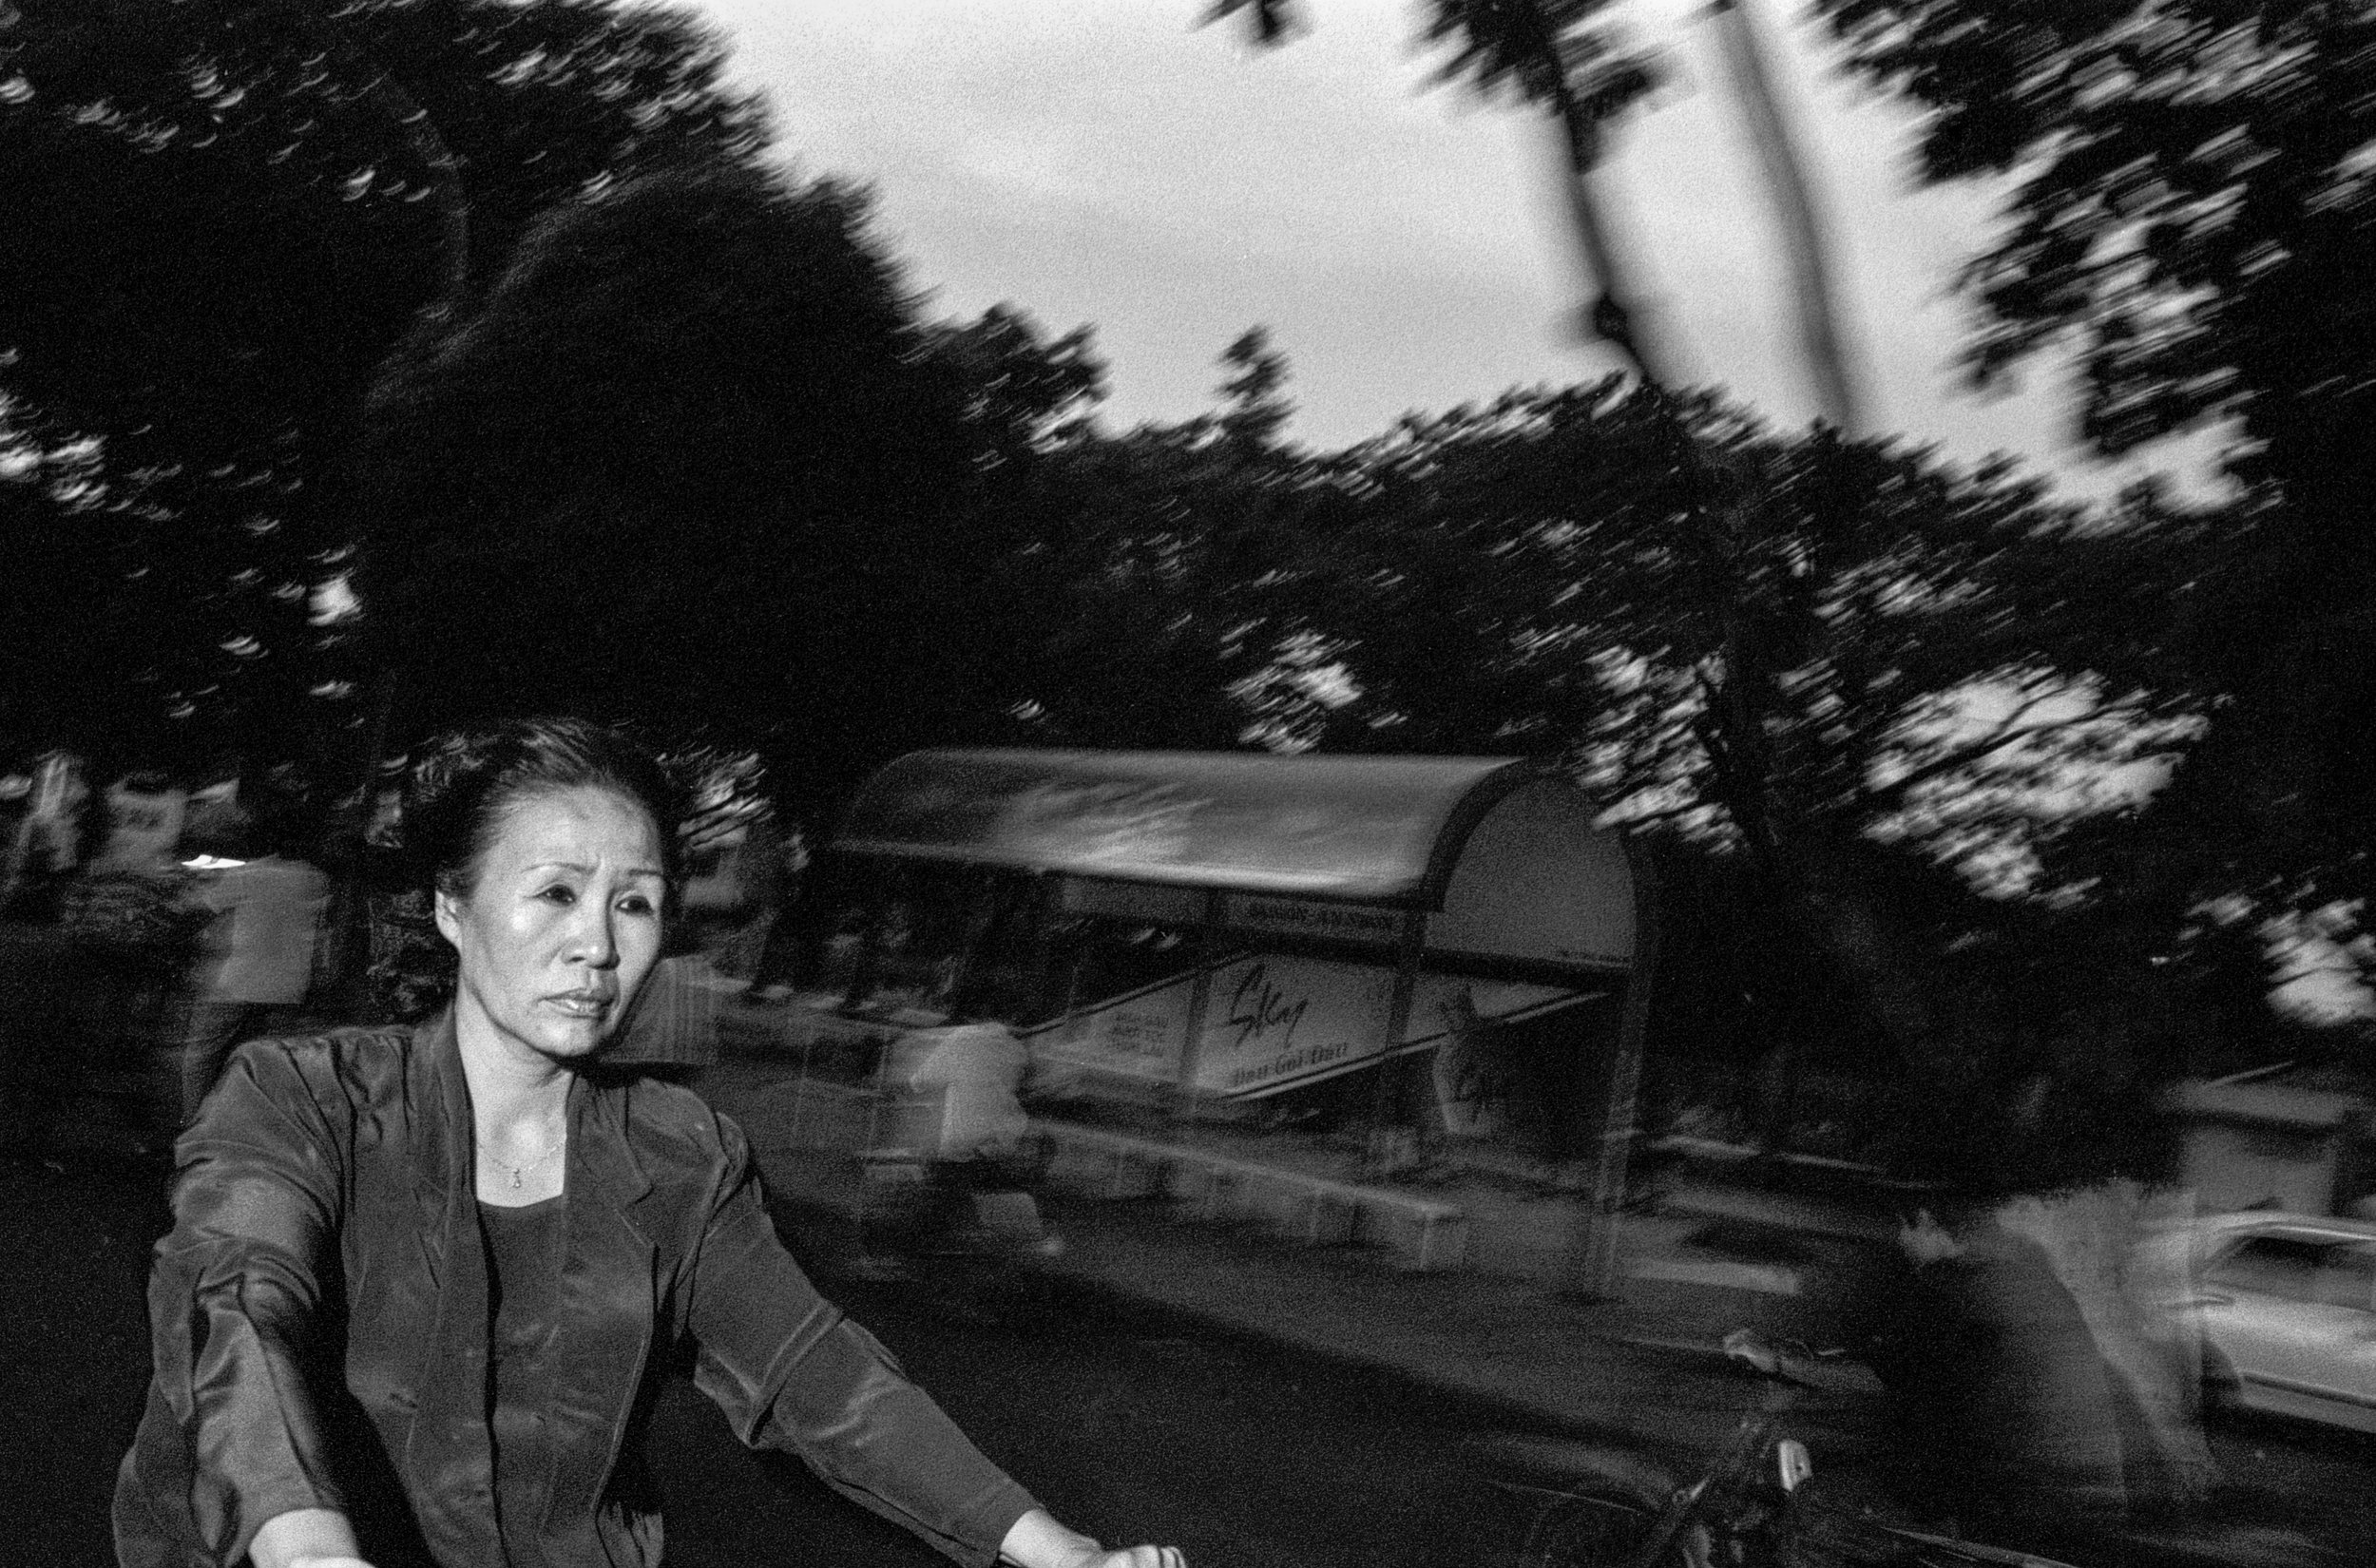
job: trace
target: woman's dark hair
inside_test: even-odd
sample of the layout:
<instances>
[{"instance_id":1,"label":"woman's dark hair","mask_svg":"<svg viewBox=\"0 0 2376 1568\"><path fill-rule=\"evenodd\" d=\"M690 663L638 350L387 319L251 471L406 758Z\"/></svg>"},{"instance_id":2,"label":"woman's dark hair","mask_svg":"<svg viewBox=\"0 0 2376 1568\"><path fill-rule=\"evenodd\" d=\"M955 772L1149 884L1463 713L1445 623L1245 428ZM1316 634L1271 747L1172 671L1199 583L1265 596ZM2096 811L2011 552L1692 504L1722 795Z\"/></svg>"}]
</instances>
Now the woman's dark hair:
<instances>
[{"instance_id":1,"label":"woman's dark hair","mask_svg":"<svg viewBox=\"0 0 2376 1568\"><path fill-rule=\"evenodd\" d=\"M458 896L469 889L475 869L500 834L507 813L526 800L565 789L605 789L639 804L650 815L660 838L663 870L673 890L680 870L676 829L680 815L679 792L661 764L647 749L614 729L574 717L539 717L516 720L495 729L442 736L423 750L408 779L401 809L400 838L416 887Z\"/></svg>"},{"instance_id":2,"label":"woman's dark hair","mask_svg":"<svg viewBox=\"0 0 2376 1568\"><path fill-rule=\"evenodd\" d=\"M542 717L515 720L491 729L446 734L419 750L402 794L396 842L406 891L377 900L372 924L370 975L380 1010L396 1019L418 1019L440 1006L454 987L455 954L433 928L432 893L464 894L512 809L536 796L575 788L603 788L642 806L655 824L671 903L681 872L678 833L683 793L666 767L650 750L619 731L581 718Z\"/></svg>"}]
</instances>

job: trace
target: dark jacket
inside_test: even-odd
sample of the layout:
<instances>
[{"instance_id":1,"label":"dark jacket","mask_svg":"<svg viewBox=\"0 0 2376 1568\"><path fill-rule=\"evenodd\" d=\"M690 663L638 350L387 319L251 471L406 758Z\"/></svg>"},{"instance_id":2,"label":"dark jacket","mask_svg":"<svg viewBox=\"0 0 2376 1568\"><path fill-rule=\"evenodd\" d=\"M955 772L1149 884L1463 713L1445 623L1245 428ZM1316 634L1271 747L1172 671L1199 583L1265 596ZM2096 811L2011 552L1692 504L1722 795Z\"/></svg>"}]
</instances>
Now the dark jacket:
<instances>
[{"instance_id":1,"label":"dark jacket","mask_svg":"<svg viewBox=\"0 0 2376 1568\"><path fill-rule=\"evenodd\" d=\"M353 1030L243 1045L178 1151L174 1229L157 1247L150 1291L155 1373L134 1447L122 1464L113 1514L124 1568L233 1568L264 1520L295 1508L344 1508L375 1567L500 1568L488 1422L488 1278L477 1229L471 1114L450 1017L414 1030ZM580 1077L569 1091L566 1180L567 1248L546 1414L556 1451L542 1544L552 1561L648 1566L660 1560L662 1535L639 1462L640 1431L675 1345L693 1343L696 1379L747 1444L794 1452L829 1483L965 1563L986 1564L1031 1499L979 1453L867 1332L820 1296L776 1239L737 1127L686 1090L663 1083Z\"/></svg>"},{"instance_id":2,"label":"dark jacket","mask_svg":"<svg viewBox=\"0 0 2376 1568\"><path fill-rule=\"evenodd\" d=\"M2100 1353L2079 1309L2042 1249L1990 1218L1964 1233L1964 1252L1914 1269L1904 1278L1883 1334L1871 1348L1872 1364L1891 1394L1894 1463L1913 1502L1954 1518L1993 1543L2043 1551L2062 1542L2053 1530L2117 1523L2124 1512L2122 1420L2127 1397Z\"/></svg>"}]
</instances>

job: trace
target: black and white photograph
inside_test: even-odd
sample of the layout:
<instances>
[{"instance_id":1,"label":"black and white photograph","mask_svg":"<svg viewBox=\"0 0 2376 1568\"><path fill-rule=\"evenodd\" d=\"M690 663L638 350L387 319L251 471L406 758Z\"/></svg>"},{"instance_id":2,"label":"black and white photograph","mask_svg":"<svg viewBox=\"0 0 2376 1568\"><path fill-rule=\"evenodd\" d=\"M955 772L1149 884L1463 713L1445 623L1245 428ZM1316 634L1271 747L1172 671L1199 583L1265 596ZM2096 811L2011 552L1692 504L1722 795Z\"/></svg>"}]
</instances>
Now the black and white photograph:
<instances>
[{"instance_id":1,"label":"black and white photograph","mask_svg":"<svg viewBox=\"0 0 2376 1568\"><path fill-rule=\"evenodd\" d=\"M2376 0L0 0L0 1561L48 1568L2350 1568L2376 1535Z\"/></svg>"}]
</instances>

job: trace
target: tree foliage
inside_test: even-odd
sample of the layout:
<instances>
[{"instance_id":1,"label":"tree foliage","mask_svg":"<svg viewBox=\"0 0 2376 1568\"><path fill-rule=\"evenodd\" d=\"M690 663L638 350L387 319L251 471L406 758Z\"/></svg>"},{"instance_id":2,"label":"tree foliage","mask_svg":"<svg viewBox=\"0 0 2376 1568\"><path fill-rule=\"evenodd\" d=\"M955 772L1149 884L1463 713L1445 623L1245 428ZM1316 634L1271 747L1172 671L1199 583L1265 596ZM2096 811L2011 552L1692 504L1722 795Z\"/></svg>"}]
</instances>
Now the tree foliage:
<instances>
[{"instance_id":1,"label":"tree foliage","mask_svg":"<svg viewBox=\"0 0 2376 1568\"><path fill-rule=\"evenodd\" d=\"M2376 313L2365 285L2376 259L2376 169L2365 152L2376 131L2376 10L2358 0L2252 5L2213 0L2046 5L2025 0L1824 0L1855 67L1926 108L1923 169L1931 180L2010 176L2004 222L1962 278L1981 320L1970 359L1980 379L1999 379L2048 347L2073 350L2081 368L2080 427L2098 449L2115 453L2177 431L2213 426L2232 433L2227 463L2246 492L2199 574L2174 585L2180 611L2171 644L2213 720L2172 788L2119 843L2097 839L2091 871L2150 907L2165 929L2219 899L2241 897L2267 909L2345 907L2368 895L2376 802L2376 536L2366 510L2376 488Z\"/></svg>"},{"instance_id":2,"label":"tree foliage","mask_svg":"<svg viewBox=\"0 0 2376 1568\"><path fill-rule=\"evenodd\" d=\"M55 215L0 258L0 388L17 436L0 449L0 529L14 561L10 655L70 672L0 697L0 742L29 747L105 728L142 761L296 749L310 707L402 746L433 727L530 707L635 718L678 743L758 750L794 817L821 824L860 776L909 746L970 742L1511 754L1558 757L1641 831L1696 853L1706 909L1761 901L1788 952L1724 970L1794 1031L1843 1006L1842 1038L1889 1042L1931 1105L1959 1107L1975 1159L2022 1140L2033 1175L2144 1158L2121 1129L2138 1085L2203 1053L2187 989L2163 983L2174 932L2218 892L2313 905L2365 880L2376 616L2358 518L2365 368L2356 314L2325 294L2364 240L2358 171L2315 107L2352 86L2357 7L2073 6L1827 0L1862 67L1931 103L1934 174L2019 167L2015 222L1969 277L1989 321L1975 362L1997 374L2062 333L2085 342L2094 435L2109 449L2206 418L2239 422L2243 501L2187 511L2146 490L2096 513L2057 506L2002 465L1960 473L1899 444L1771 432L1717 396L1618 382L1515 392L1325 453L1293 445L1288 361L1259 328L1226 347L1212 413L1111 432L1093 418L1105 375L1086 328L1052 336L1017 307L929 322L852 189L761 165L758 109L720 85L719 46L680 15L567 0L19 2L0 29L0 200ZM1600 330L1656 366L1626 308L1610 216L1586 187L1601 126L1652 79L1592 0L1440 0L1422 14L1447 78L1555 116L1603 296ZM2200 944L2227 1008L2256 978L2227 929ZM2087 781L2189 757L2149 810ZM1296 7L1226 0L1214 10L1277 38ZM349 576L362 614L317 624L320 585Z\"/></svg>"},{"instance_id":3,"label":"tree foliage","mask_svg":"<svg viewBox=\"0 0 2376 1568\"><path fill-rule=\"evenodd\" d=\"M1606 0L1431 0L1421 11L1419 43L1439 52L1437 81L1466 88L1487 102L1514 102L1546 116L1560 137L1565 168L1564 194L1594 296L1577 317L1581 329L1613 344L1653 381L1667 380L1668 352L1643 302L1622 235L1592 183L1610 124L1655 87L1659 74L1655 57L1633 44ZM1302 26L1302 8L1291 0L1217 0L1205 16L1208 23L1241 18L1258 46L1278 46Z\"/></svg>"},{"instance_id":4,"label":"tree foliage","mask_svg":"<svg viewBox=\"0 0 2376 1568\"><path fill-rule=\"evenodd\" d=\"M2087 794L2106 773L2168 757L2201 718L2170 669L2168 600L2225 541L2215 519L2163 516L2150 494L2112 517L2055 503L2002 465L1965 473L1892 444L1773 434L1713 397L1677 403L1612 382L1525 392L1403 426L1354 449L1318 453L1228 435L1242 403L1275 404L1281 364L1254 378L1241 342L1215 416L1111 437L1088 433L1058 450L1049 521L1059 634L1033 733L1075 744L1198 745L1232 737L1322 750L1541 755L1560 760L1639 830L1736 865L1717 877L1734 923L1758 905L1792 956L1736 977L1744 1003L1783 1035L1887 1044L1910 1097L1890 1123L1944 1160L1957 1154L2044 1182L2153 1160L2152 1127L2132 1118L2136 1091L2199 1053L2176 993L2118 985L2102 931L2074 916L2041 852L2127 807L2130 796ZM1717 983L1714 946L1688 984ZM1832 977L1780 984L1793 966ZM1918 1113L1952 1106L1954 1129Z\"/></svg>"},{"instance_id":5,"label":"tree foliage","mask_svg":"<svg viewBox=\"0 0 2376 1568\"><path fill-rule=\"evenodd\" d=\"M1023 516L1008 590L1030 613L1018 631L1007 712L1014 738L1044 744L1225 750L1249 744L1260 735L1259 705L1250 695L1278 655L1274 610L1285 588L1279 574L1324 495L1305 481L1318 460L1281 439L1292 413L1286 359L1255 327L1223 350L1217 411L1180 422L1147 424L1116 434L1079 421L1043 451L1012 503Z\"/></svg>"},{"instance_id":6,"label":"tree foliage","mask_svg":"<svg viewBox=\"0 0 2376 1568\"><path fill-rule=\"evenodd\" d=\"M140 700L136 649L144 632L107 589L127 583L137 563L126 559L108 513L77 501L89 494L87 477L70 452L45 452L26 442L0 448L0 667L17 674L0 685L0 754L25 757L65 745L91 756L138 741L125 734L153 704ZM49 671L74 671L73 677L49 677Z\"/></svg>"},{"instance_id":7,"label":"tree foliage","mask_svg":"<svg viewBox=\"0 0 2376 1568\"><path fill-rule=\"evenodd\" d=\"M497 712L561 707L663 722L682 733L757 739L789 791L817 800L977 707L998 598L983 591L1004 546L972 526L976 436L963 387L931 347L891 262L864 233L864 201L832 183L794 187L770 172L689 170L642 176L559 209L531 230L479 310L400 358L375 395L368 475L373 529L358 583L376 653L396 675L397 736ZM974 411L1009 438L1024 388L986 389Z\"/></svg>"},{"instance_id":8,"label":"tree foliage","mask_svg":"<svg viewBox=\"0 0 2376 1568\"><path fill-rule=\"evenodd\" d=\"M2242 5L2226 0L2040 5L2028 0L1824 0L1856 67L1930 110L1920 143L1925 175L1933 180L2012 174L2016 181L2002 230L1968 268L1964 283L1983 315L1971 361L1989 379L2050 343L2072 342L2085 369L2084 430L2103 450L2119 451L2210 420L2234 419L2251 441L2238 465L2245 474L2335 490L2332 499L2366 493L2364 431L2372 393L2356 383L2376 341L2376 314L2362 296L2370 240L2366 107L2376 77L2376 12L2358 3Z\"/></svg>"},{"instance_id":9,"label":"tree foliage","mask_svg":"<svg viewBox=\"0 0 2376 1568\"><path fill-rule=\"evenodd\" d=\"M2142 1166L2156 1151L2111 1134L2140 1086L2181 1066L2188 1051L2181 1007L2116 985L2101 938L2057 903L2040 851L2120 797L2084 797L2103 771L2175 751L2198 719L2183 692L2158 680L2158 602L2200 565L2177 528L2057 507L2002 467L1965 474L1886 443L1849 443L1828 431L1779 439L1711 399L1686 404L1683 432L1656 395L1605 385L1512 397L1406 430L1363 455L1373 492L1350 536L1328 542L1334 570L1312 632L1356 698L1306 711L1310 738L1326 746L1551 754L1563 759L1625 819L1698 844L1736 849L1803 957L1843 980L1859 1004L1835 1026L1892 1042L1904 1079L2002 1151L2015 1145L2022 1084L2042 1073L2057 1085L2038 1115L2103 1121L2075 1145L2035 1124L2020 1135L2025 1180L2074 1176L2073 1157ZM2072 1041L2102 1041L2108 1015L2122 1018L2122 1051L2078 1072ZM2083 947L2091 963L2057 967Z\"/></svg>"},{"instance_id":10,"label":"tree foliage","mask_svg":"<svg viewBox=\"0 0 2376 1568\"><path fill-rule=\"evenodd\" d=\"M536 212L595 182L676 160L748 161L764 131L756 105L721 86L722 48L682 14L566 0L365 0L335 6L313 0L22 0L0 15L0 206L42 220L16 225L0 258L0 380L29 429L98 442L87 497L144 569L98 588L144 627L151 760L185 764L224 750L292 755L303 748L311 690L338 693L339 661L310 620L310 596L350 544L339 488L364 387L419 313L493 274ZM77 672L48 664L48 679L69 683Z\"/></svg>"},{"instance_id":11,"label":"tree foliage","mask_svg":"<svg viewBox=\"0 0 2376 1568\"><path fill-rule=\"evenodd\" d=\"M2097 520L2067 517L2017 548L1951 549L1952 530L1873 553L1874 497L1919 494L1905 473L1880 481L1878 450L1823 437L1775 452L1723 430L1660 373L1662 355L1628 312L1621 224L1589 179L1601 127L1635 80L1590 7L1512 0L1427 9L1426 40L1454 46L1450 74L1557 115L1568 133L1569 203L1600 291L1594 324L1644 372L1646 414L1629 456L1603 464L1605 431L1561 461L1644 487L1638 552L1548 566L1567 606L1604 583L1634 605L1693 606L1665 653L1600 643L1504 608L1480 546L1542 557L1541 541L1492 540L1428 512L1408 549L1366 579L1379 630L1301 642L1345 663L1398 627L1410 657L1339 681L1381 700L1306 702L1287 726L1332 744L1407 733L1440 748L1462 712L1489 716L1495 742L1559 731L1525 706L1512 643L1533 650L1570 715L1615 714L1610 671L1637 687L1649 724L1604 778L1717 822L1751 855L1806 940L1851 976L1870 1011L1924 1072L2022 1054L2043 1030L2134 1066L2130 1088L2181 1063L2190 966L2164 967L2221 898L2329 909L2365 892L2368 819L2376 586L2365 565L2365 356L2354 321L2364 126L2335 127L2365 108L2364 6L2247 8L2208 0L2117 6L1826 0L1859 66L1934 108L1926 147L1934 178L2018 166L2022 183L2002 242L1966 276L1987 321L1973 362L1985 381L2051 340L2083 341L2089 433L2108 451L2211 418L2241 425L2244 502L2190 513L2144 491ZM2033 910L2058 934L1978 965L1939 964L1932 932L1903 917L1875 840L1926 845L2063 901ZM2150 811L2073 812L2074 760L2184 755ZM2049 1076L2098 1119L2120 1100L2058 1047ZM1479 423L1479 451L1504 445L1542 412L1508 399ZM1386 695L1431 686L1444 667L1478 671L1469 700L1442 706ZM1426 506L1447 501L1460 475L1414 439ZM2016 974L2044 1013L1972 1004ZM1277 42L1293 8L1257 7L1256 37ZM1917 626L1924 643L1901 665L1891 632ZM1640 564L1675 563L1665 592ZM2025 1091L2033 1131L2055 1118Z\"/></svg>"}]
</instances>

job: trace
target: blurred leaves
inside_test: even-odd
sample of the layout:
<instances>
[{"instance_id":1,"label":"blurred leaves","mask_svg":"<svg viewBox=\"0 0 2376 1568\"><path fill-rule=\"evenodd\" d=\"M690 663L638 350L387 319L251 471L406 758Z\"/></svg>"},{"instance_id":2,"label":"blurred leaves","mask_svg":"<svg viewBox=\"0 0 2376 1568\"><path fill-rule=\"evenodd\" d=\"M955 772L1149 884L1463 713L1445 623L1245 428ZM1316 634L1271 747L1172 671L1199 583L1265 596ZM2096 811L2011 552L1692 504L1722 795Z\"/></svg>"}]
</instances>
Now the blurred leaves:
<instances>
[{"instance_id":1,"label":"blurred leaves","mask_svg":"<svg viewBox=\"0 0 2376 1568\"><path fill-rule=\"evenodd\" d=\"M2198 524L2200 571L2169 585L2179 611L2168 648L2211 721L2170 788L2120 832L2089 835L2083 874L2141 906L2138 918L2173 930L2230 896L2280 915L2358 906L2370 894L2376 811L2376 8L2361 0L2245 5L2236 0L1822 0L1854 67L1924 108L1923 166L1928 179L2007 178L2003 222L1962 279L1981 319L1969 360L1976 379L1995 383L2047 350L2078 359L2080 431L2097 449L2117 454L2182 430L2219 430L2242 500Z\"/></svg>"},{"instance_id":2,"label":"blurred leaves","mask_svg":"<svg viewBox=\"0 0 2376 1568\"><path fill-rule=\"evenodd\" d=\"M993 315L968 328L926 329L853 190L757 170L690 168L642 175L557 207L531 229L476 310L401 353L375 392L366 461L369 541L357 576L374 654L395 673L397 736L510 712L557 709L642 720L687 736L759 747L780 790L817 812L877 764L987 711L1019 605L998 589L1019 517L990 503L1099 381L1081 338L1041 348L1019 317Z\"/></svg>"},{"instance_id":3,"label":"blurred leaves","mask_svg":"<svg viewBox=\"0 0 2376 1568\"><path fill-rule=\"evenodd\" d=\"M1611 0L1428 0L1418 32L1423 45L1444 50L1448 57L1437 68L1439 82L1466 86L1486 98L1510 96L1538 108L1556 111L1571 99L1581 103L1596 120L1616 114L1648 91L1658 79L1649 56L1627 47L1608 16ZM1284 44L1306 26L1295 0L1217 0L1203 19L1208 25L1240 17L1255 43L1265 48Z\"/></svg>"},{"instance_id":4,"label":"blurred leaves","mask_svg":"<svg viewBox=\"0 0 2376 1568\"><path fill-rule=\"evenodd\" d=\"M757 755L793 820L821 826L867 772L911 745L979 743L1523 755L1556 758L1669 852L1703 853L1708 906L1763 900L1831 976L1741 1016L1811 1021L1853 992L1842 1037L1914 1045L1937 1104L2024 1105L2041 1075L2116 1163L2123 1096L2196 1049L2188 991L2155 978L2174 954L2237 991L2257 982L2213 904L2312 910L2365 896L2376 781L2376 564L2365 507L2376 488L2376 316L2368 303L2376 21L2366 4L2241 6L2230 0L1824 0L1858 67L1924 104L1928 174L2012 178L2008 221L1964 280L1983 316L1974 373L2001 379L2049 344L2079 349L2088 437L2107 452L2223 421L2238 434L2233 503L2183 507L2151 487L2094 509L2060 505L2002 463L1959 471L1903 443L1771 431L1718 396L1604 380L1420 416L1342 452L1295 445L1289 361L1259 327L1223 348L1211 413L1115 431L1096 419L1106 374L1087 328L1051 335L1018 306L930 321L853 187L766 163L759 106L724 84L722 47L680 13L581 1L19 0L0 29L0 202L37 215L0 255L0 507L10 657L57 678L0 691L7 742L109 747L145 762L364 749L375 718L393 751L440 726L540 707L622 718L719 757ZM1586 184L1604 122L1650 91L1656 69L1598 0L1433 0L1419 24L1447 80L1556 119L1608 333L1628 341L1619 231ZM1286 0L1220 0L1210 13L1275 44L1301 19ZM1780 961L1724 971L1778 998Z\"/></svg>"},{"instance_id":5,"label":"blurred leaves","mask_svg":"<svg viewBox=\"0 0 2376 1568\"><path fill-rule=\"evenodd\" d=\"M536 213L589 184L676 159L754 159L765 137L756 104L720 86L723 49L681 14L565 0L360 0L334 7L308 0L23 0L0 39L0 209L41 217L16 225L0 256L0 382L21 438L55 445L92 442L75 507L140 565L92 581L83 604L107 603L142 630L135 709L92 690L91 709L138 719L127 731L73 738L179 757L302 755L360 679L339 627L313 623L313 593L340 571L353 536L341 492L364 388L425 307L448 296L455 259L489 277ZM458 166L470 242L459 256L447 186ZM49 660L50 679L70 684L81 672Z\"/></svg>"}]
</instances>

